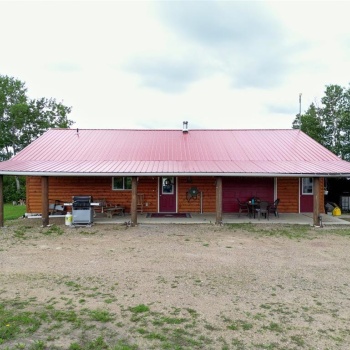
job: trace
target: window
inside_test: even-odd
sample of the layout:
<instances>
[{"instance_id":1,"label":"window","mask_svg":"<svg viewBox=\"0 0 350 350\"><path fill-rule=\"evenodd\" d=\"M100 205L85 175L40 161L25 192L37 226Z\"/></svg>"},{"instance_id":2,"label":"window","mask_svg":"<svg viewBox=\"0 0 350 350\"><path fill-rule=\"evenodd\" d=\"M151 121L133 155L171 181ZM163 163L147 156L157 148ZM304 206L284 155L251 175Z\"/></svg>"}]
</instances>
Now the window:
<instances>
[{"instance_id":1,"label":"window","mask_svg":"<svg viewBox=\"0 0 350 350\"><path fill-rule=\"evenodd\" d=\"M311 178L303 178L302 181L302 194L313 194L313 179Z\"/></svg>"},{"instance_id":2,"label":"window","mask_svg":"<svg viewBox=\"0 0 350 350\"><path fill-rule=\"evenodd\" d=\"M163 177L162 180L162 194L174 194L174 177Z\"/></svg>"},{"instance_id":3,"label":"window","mask_svg":"<svg viewBox=\"0 0 350 350\"><path fill-rule=\"evenodd\" d=\"M113 177L112 180L112 189L115 190L130 190L132 187L132 182L131 177Z\"/></svg>"}]
</instances>

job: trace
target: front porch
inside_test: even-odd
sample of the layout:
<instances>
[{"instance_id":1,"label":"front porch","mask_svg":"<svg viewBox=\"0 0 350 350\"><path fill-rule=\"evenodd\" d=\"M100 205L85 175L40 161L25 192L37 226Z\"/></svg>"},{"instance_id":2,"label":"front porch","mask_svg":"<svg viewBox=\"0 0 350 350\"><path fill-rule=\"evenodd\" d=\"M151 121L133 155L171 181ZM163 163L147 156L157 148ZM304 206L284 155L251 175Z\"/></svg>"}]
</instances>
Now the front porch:
<instances>
[{"instance_id":1,"label":"front porch","mask_svg":"<svg viewBox=\"0 0 350 350\"><path fill-rule=\"evenodd\" d=\"M284 213L277 217L270 215L269 220L262 218L259 221L258 218L250 218L249 216L245 215L238 216L238 213L222 214L222 224L238 224L242 223L263 224L297 224L313 226L313 213L303 213L299 214L289 213ZM215 224L216 220L216 213L209 214L205 213L206 214L192 213L190 218L184 217L165 217L157 218L147 217L147 214L138 214L137 221L139 225L156 224ZM338 217L330 215L322 214L322 224L325 226L338 225L350 225L350 214L344 214ZM120 224L129 223L131 216L129 213L124 216L115 216L111 219L104 217L96 217L93 224Z\"/></svg>"},{"instance_id":2,"label":"front porch","mask_svg":"<svg viewBox=\"0 0 350 350\"><path fill-rule=\"evenodd\" d=\"M269 220L263 219L251 218L245 215L238 216L238 213L231 213L229 214L223 214L223 224L245 224L249 223L266 225L267 224L289 224L308 225L313 226L313 213L304 213L300 214L288 213L284 213L277 217L271 215ZM195 213L191 213L191 217L162 217L152 218L145 213L143 214L138 214L137 219L138 225L174 224L205 224L214 225L216 221L216 217L215 213L207 213L203 214ZM131 225L131 214L120 215L116 215L111 218L101 214L97 214L92 225L102 225L106 224L113 225ZM340 216L336 216L321 214L322 222L322 226L345 225L350 225L350 214L343 214ZM50 216L50 219L55 219L50 221L55 223L64 224L65 220L65 216ZM41 216L36 216L29 219L42 220Z\"/></svg>"}]
</instances>

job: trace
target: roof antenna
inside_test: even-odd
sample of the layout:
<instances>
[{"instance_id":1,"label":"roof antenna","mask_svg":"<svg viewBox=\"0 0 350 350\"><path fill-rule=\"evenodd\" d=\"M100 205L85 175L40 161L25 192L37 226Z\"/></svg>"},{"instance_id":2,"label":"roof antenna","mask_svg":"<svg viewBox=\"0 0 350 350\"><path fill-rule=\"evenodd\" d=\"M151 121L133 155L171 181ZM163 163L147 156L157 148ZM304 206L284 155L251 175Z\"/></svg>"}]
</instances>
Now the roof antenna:
<instances>
[{"instance_id":1,"label":"roof antenna","mask_svg":"<svg viewBox=\"0 0 350 350\"><path fill-rule=\"evenodd\" d=\"M300 93L299 96L299 130L301 130L301 99L302 93Z\"/></svg>"}]
</instances>

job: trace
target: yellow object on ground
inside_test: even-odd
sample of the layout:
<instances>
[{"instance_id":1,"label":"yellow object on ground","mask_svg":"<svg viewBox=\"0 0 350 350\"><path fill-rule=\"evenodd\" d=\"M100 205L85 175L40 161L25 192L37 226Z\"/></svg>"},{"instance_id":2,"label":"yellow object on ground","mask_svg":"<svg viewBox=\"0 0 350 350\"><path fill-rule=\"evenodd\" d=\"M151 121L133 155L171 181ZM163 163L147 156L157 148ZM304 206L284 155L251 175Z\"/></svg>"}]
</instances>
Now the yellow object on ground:
<instances>
[{"instance_id":1,"label":"yellow object on ground","mask_svg":"<svg viewBox=\"0 0 350 350\"><path fill-rule=\"evenodd\" d=\"M339 207L335 207L332 212L332 215L335 216L340 216L341 214L341 209Z\"/></svg>"}]
</instances>

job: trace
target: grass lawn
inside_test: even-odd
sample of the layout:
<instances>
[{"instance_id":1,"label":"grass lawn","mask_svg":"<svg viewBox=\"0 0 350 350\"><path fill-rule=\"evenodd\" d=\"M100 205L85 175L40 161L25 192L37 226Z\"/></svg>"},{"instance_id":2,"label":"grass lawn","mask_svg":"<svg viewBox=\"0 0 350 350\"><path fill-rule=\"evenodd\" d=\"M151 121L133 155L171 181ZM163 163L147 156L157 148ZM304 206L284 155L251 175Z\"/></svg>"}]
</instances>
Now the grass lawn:
<instances>
[{"instance_id":1,"label":"grass lawn","mask_svg":"<svg viewBox=\"0 0 350 350\"><path fill-rule=\"evenodd\" d=\"M4 220L12 220L17 219L21 217L25 214L26 210L26 206L24 205L19 205L5 204L4 207Z\"/></svg>"}]
</instances>

